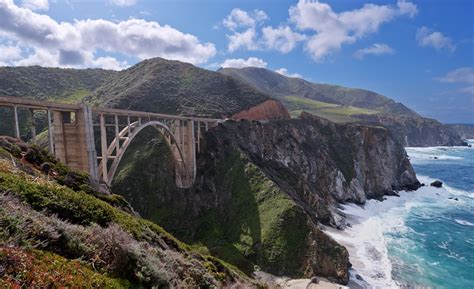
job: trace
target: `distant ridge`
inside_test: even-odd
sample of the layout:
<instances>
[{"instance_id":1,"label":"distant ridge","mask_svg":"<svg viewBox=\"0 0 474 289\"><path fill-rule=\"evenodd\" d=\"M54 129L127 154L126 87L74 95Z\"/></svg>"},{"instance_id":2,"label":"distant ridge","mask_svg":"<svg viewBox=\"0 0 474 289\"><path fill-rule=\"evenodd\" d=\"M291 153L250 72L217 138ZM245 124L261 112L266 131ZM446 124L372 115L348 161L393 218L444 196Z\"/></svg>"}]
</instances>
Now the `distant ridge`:
<instances>
[{"instance_id":1,"label":"distant ridge","mask_svg":"<svg viewBox=\"0 0 474 289\"><path fill-rule=\"evenodd\" d=\"M352 88L348 88L336 85L313 83L300 78L288 77L264 68L248 67L239 69L233 68L223 68L217 71L223 74L228 75L245 82L281 101L286 104L290 111L301 107L301 103L295 103L295 99L289 99L288 97L295 96L307 99L321 102L377 111L382 113L402 115L407 116L420 117L417 113L400 103L398 103L387 97L368 90ZM313 108L310 104L302 107L310 110Z\"/></svg>"},{"instance_id":2,"label":"distant ridge","mask_svg":"<svg viewBox=\"0 0 474 289\"><path fill-rule=\"evenodd\" d=\"M440 123L436 120L422 117L417 113L404 105L377 93L362 89L348 88L335 85L313 83L300 78L288 77L264 68L248 67L240 69L232 68L221 68L217 72L236 78L281 101L294 117L299 117L302 112L308 112L314 115L339 123L359 123L371 125L381 125L390 129L399 142L406 146L435 146L444 145L448 146L465 144L454 128Z\"/></svg>"}]
</instances>

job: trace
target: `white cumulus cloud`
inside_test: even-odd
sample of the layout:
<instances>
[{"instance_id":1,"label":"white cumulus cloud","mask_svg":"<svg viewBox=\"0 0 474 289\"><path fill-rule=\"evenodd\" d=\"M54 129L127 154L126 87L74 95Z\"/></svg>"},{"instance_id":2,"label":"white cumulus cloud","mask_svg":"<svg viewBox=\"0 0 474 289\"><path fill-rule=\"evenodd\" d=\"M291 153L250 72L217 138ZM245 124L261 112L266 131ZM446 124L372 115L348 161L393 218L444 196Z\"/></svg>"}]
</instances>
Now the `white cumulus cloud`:
<instances>
[{"instance_id":1,"label":"white cumulus cloud","mask_svg":"<svg viewBox=\"0 0 474 289\"><path fill-rule=\"evenodd\" d=\"M271 26L267 26L260 29L260 25L269 18L263 10L255 10L248 12L237 8L232 10L230 14L222 21L224 27L230 30L231 34L226 36L229 40L228 47L228 52L233 52L239 49L244 49L253 51L258 50L276 50L283 53L287 53L294 49L297 43L305 39L305 36L299 33L293 31L290 27L286 25L275 28Z\"/></svg>"},{"instance_id":2,"label":"white cumulus cloud","mask_svg":"<svg viewBox=\"0 0 474 289\"><path fill-rule=\"evenodd\" d=\"M333 53L339 51L344 44L351 44L355 42L359 39L369 34L377 32L382 24L389 22L397 17L405 15L412 17L417 13L416 5L410 2L404 1L398 1L397 6L385 5L366 4L361 8L338 13L333 11L332 7L328 4L317 1L305 0L300 0L297 4L289 8L290 19L299 30L311 32L305 45L305 48L315 60L321 60Z\"/></svg>"},{"instance_id":3,"label":"white cumulus cloud","mask_svg":"<svg viewBox=\"0 0 474 289\"><path fill-rule=\"evenodd\" d=\"M49 8L49 1L47 0L23 0L21 4L21 6L32 10L48 10Z\"/></svg>"},{"instance_id":4,"label":"white cumulus cloud","mask_svg":"<svg viewBox=\"0 0 474 289\"><path fill-rule=\"evenodd\" d=\"M21 50L18 46L10 45L0 45L0 64L5 66L7 62L12 60L16 60L20 58L21 58Z\"/></svg>"},{"instance_id":5,"label":"white cumulus cloud","mask_svg":"<svg viewBox=\"0 0 474 289\"><path fill-rule=\"evenodd\" d=\"M442 77L438 78L439 81L447 83L461 84L466 86L460 88L458 92L474 95L474 69L467 67L463 67L451 71L447 73Z\"/></svg>"},{"instance_id":6,"label":"white cumulus cloud","mask_svg":"<svg viewBox=\"0 0 474 289\"><path fill-rule=\"evenodd\" d=\"M234 8L231 12L222 22L225 27L230 30L232 34L226 36L229 40L228 49L229 53L235 51L241 48L249 50L258 50L259 46L257 38L257 25L262 23L269 18L263 10L255 10L248 12L238 8Z\"/></svg>"},{"instance_id":7,"label":"white cumulus cloud","mask_svg":"<svg viewBox=\"0 0 474 289\"><path fill-rule=\"evenodd\" d=\"M295 32L288 26L282 26L275 28L269 26L262 28L262 41L264 46L269 49L273 49L279 51L283 53L287 53L293 50L297 43L304 40L306 37L299 33Z\"/></svg>"},{"instance_id":8,"label":"white cumulus cloud","mask_svg":"<svg viewBox=\"0 0 474 289\"><path fill-rule=\"evenodd\" d=\"M117 61L114 65L109 55L100 60L103 55L97 56L98 51L119 54L140 59L159 57L184 61L196 64L204 63L217 52L213 43L202 43L196 36L184 33L168 25L161 25L157 22L138 19L130 19L116 23L108 20L100 19L75 20L74 22L58 22L50 17L16 5L10 0L1 0L0 5L0 36L15 42L21 47L26 47L33 51L25 58L13 64L20 65L35 64L49 66L78 67L87 67L99 65L121 67L124 63Z\"/></svg>"},{"instance_id":9,"label":"white cumulus cloud","mask_svg":"<svg viewBox=\"0 0 474 289\"><path fill-rule=\"evenodd\" d=\"M285 76L289 77L298 78L302 78L302 75L301 75L297 73L289 73L287 69L285 68L281 68L274 71Z\"/></svg>"},{"instance_id":10,"label":"white cumulus cloud","mask_svg":"<svg viewBox=\"0 0 474 289\"><path fill-rule=\"evenodd\" d=\"M234 8L231 12L223 21L223 25L230 30L234 31L238 28L242 27L246 28L251 27L255 27L258 23L268 19L267 15L264 11L260 10L255 10L251 12L248 12L238 8Z\"/></svg>"},{"instance_id":11,"label":"white cumulus cloud","mask_svg":"<svg viewBox=\"0 0 474 289\"><path fill-rule=\"evenodd\" d=\"M235 59L226 59L221 65L221 67L226 68L234 68L253 67L266 68L267 64L266 62L261 59L254 57L250 57L247 59L241 59L243 58Z\"/></svg>"},{"instance_id":12,"label":"white cumulus cloud","mask_svg":"<svg viewBox=\"0 0 474 289\"><path fill-rule=\"evenodd\" d=\"M357 50L354 54L354 57L358 59L363 59L365 56L370 55L377 55L392 54L394 53L394 49L392 49L389 45L385 44L376 43L371 46L366 48L365 48Z\"/></svg>"},{"instance_id":13,"label":"white cumulus cloud","mask_svg":"<svg viewBox=\"0 0 474 289\"><path fill-rule=\"evenodd\" d=\"M397 2L397 5L399 9L400 14L405 14L411 16L409 17L413 17L418 13L417 6L411 2L401 0Z\"/></svg>"},{"instance_id":14,"label":"white cumulus cloud","mask_svg":"<svg viewBox=\"0 0 474 289\"><path fill-rule=\"evenodd\" d=\"M433 31L426 27L422 27L417 30L416 37L419 45L423 47L432 47L439 51L444 49L450 52L452 52L457 48L452 42L450 38L437 31Z\"/></svg>"},{"instance_id":15,"label":"white cumulus cloud","mask_svg":"<svg viewBox=\"0 0 474 289\"><path fill-rule=\"evenodd\" d=\"M228 35L229 42L228 47L229 52L233 52L239 49L240 48L244 48L248 50L258 50L259 46L256 39L256 32L255 28L250 28L242 32L235 32L231 35Z\"/></svg>"},{"instance_id":16,"label":"white cumulus cloud","mask_svg":"<svg viewBox=\"0 0 474 289\"><path fill-rule=\"evenodd\" d=\"M451 71L439 79L440 81L450 83L461 83L474 84L474 69L467 67L463 67Z\"/></svg>"}]
</instances>

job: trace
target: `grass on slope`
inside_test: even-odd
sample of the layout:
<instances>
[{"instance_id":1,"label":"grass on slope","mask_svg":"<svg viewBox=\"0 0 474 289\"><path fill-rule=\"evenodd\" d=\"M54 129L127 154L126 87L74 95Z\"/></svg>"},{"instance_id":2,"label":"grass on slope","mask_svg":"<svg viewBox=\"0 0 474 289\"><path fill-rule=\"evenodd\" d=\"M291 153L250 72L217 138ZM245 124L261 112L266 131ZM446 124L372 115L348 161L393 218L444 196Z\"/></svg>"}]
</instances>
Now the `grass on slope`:
<instances>
[{"instance_id":1,"label":"grass on slope","mask_svg":"<svg viewBox=\"0 0 474 289\"><path fill-rule=\"evenodd\" d=\"M114 195L105 195L101 198L89 192L89 186L70 174L66 174L63 186L50 179L52 177L59 182L61 178L61 167L52 163L48 163L52 168L51 176L45 177L40 174L39 169L47 158L39 151L29 148L24 158L27 163L23 163L13 159L20 155L21 147L4 139L0 144L0 197L8 195L19 200L32 209L46 216L54 216L86 231L96 226L101 232L115 226L122 235L127 236L125 243L129 244L123 256L132 258L132 262L127 262L123 270L128 272L118 276L146 286L160 282L179 282L183 278L193 278L187 281L194 282L214 283L213 279L223 281L232 279L238 274L244 277L240 272L221 261L211 256L200 255L192 251L190 247L176 239L158 225L122 210L115 206L121 197ZM75 258L91 251L75 238L77 244L69 242L64 230L60 229L63 242L57 241L57 237L47 238L43 241L51 239L54 244L52 248L60 252L61 256ZM148 243L147 248L160 256L157 260L151 255L142 255L138 244ZM0 209L0 228L6 225L4 217L13 215L2 205ZM20 214L20 218L12 222L20 227L29 222L22 219L26 214ZM43 236L52 229L50 225L47 229L33 230L34 234ZM2 238L10 234L13 224L7 232L0 229L0 249L2 242ZM32 236L18 238L14 236L21 244L28 243ZM167 266L177 267L168 271ZM196 266L198 261L201 262L201 266ZM115 286L104 286L111 288L118 288ZM22 284L29 281L23 279ZM192 264L194 269L189 269ZM45 223L51 224L51 220Z\"/></svg>"},{"instance_id":2,"label":"grass on slope","mask_svg":"<svg viewBox=\"0 0 474 289\"><path fill-rule=\"evenodd\" d=\"M0 281L0 288L57 288L59 283L62 288L133 288L127 280L112 278L106 275L96 272L78 260L69 260L56 254L48 252L32 249L23 249L8 247L0 247L0 266L2 269L2 275Z\"/></svg>"},{"instance_id":3,"label":"grass on slope","mask_svg":"<svg viewBox=\"0 0 474 289\"><path fill-rule=\"evenodd\" d=\"M362 115L366 114L368 115L380 113L374 110L355 107L351 106L347 106L324 102L319 101L297 96L286 96L285 101L289 107L290 113L292 117L298 117L303 110L314 115L325 118L337 123L346 122L353 122L358 120L357 115Z\"/></svg>"}]
</instances>

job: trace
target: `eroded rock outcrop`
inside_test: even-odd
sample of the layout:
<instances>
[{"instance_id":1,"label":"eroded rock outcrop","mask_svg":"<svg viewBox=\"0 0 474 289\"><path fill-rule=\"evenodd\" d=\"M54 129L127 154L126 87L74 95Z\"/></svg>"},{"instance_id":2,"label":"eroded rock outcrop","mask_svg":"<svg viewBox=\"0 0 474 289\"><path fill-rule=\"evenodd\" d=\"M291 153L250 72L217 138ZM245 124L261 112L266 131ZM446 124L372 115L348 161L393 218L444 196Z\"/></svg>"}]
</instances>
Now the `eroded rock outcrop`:
<instances>
[{"instance_id":1,"label":"eroded rock outcrop","mask_svg":"<svg viewBox=\"0 0 474 289\"><path fill-rule=\"evenodd\" d=\"M276 100L271 99L263 102L262 103L243 111L242 111L235 114L230 118L238 120L242 119L253 120L263 120L286 119L290 119L291 117L287 109L283 105L283 104Z\"/></svg>"}]
</instances>

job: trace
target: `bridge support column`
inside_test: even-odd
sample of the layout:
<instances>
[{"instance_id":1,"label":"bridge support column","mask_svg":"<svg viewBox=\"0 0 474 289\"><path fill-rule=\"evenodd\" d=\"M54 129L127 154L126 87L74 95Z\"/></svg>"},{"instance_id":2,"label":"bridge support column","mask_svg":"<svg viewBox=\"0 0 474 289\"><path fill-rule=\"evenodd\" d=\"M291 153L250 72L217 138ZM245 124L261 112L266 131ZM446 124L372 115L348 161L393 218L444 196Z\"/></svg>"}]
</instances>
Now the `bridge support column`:
<instances>
[{"instance_id":1,"label":"bridge support column","mask_svg":"<svg viewBox=\"0 0 474 289\"><path fill-rule=\"evenodd\" d=\"M175 143L171 145L172 151L176 161L175 169L176 185L181 188L186 188L191 187L194 182L196 174L196 155L195 146L196 142L194 130L194 120L176 120L173 127ZM179 151L181 148L182 158Z\"/></svg>"},{"instance_id":2,"label":"bridge support column","mask_svg":"<svg viewBox=\"0 0 474 289\"><path fill-rule=\"evenodd\" d=\"M186 159L187 173L187 186L190 187L194 182L196 175L196 150L195 145L196 141L195 139L194 124L194 120L187 120L185 126L185 137L183 146L184 150L184 154Z\"/></svg>"},{"instance_id":3,"label":"bridge support column","mask_svg":"<svg viewBox=\"0 0 474 289\"><path fill-rule=\"evenodd\" d=\"M62 162L74 169L86 172L90 172L90 156L88 149L95 150L90 145L90 128L88 123L86 120L87 115L84 107L73 112L53 111L53 129L54 151L56 157Z\"/></svg>"},{"instance_id":4,"label":"bridge support column","mask_svg":"<svg viewBox=\"0 0 474 289\"><path fill-rule=\"evenodd\" d=\"M92 111L89 106L83 106L84 122L84 127L86 146L87 149L88 165L89 172L92 183L97 184L99 183L99 175L97 161L97 155L95 145L94 133L93 126Z\"/></svg>"}]
</instances>

